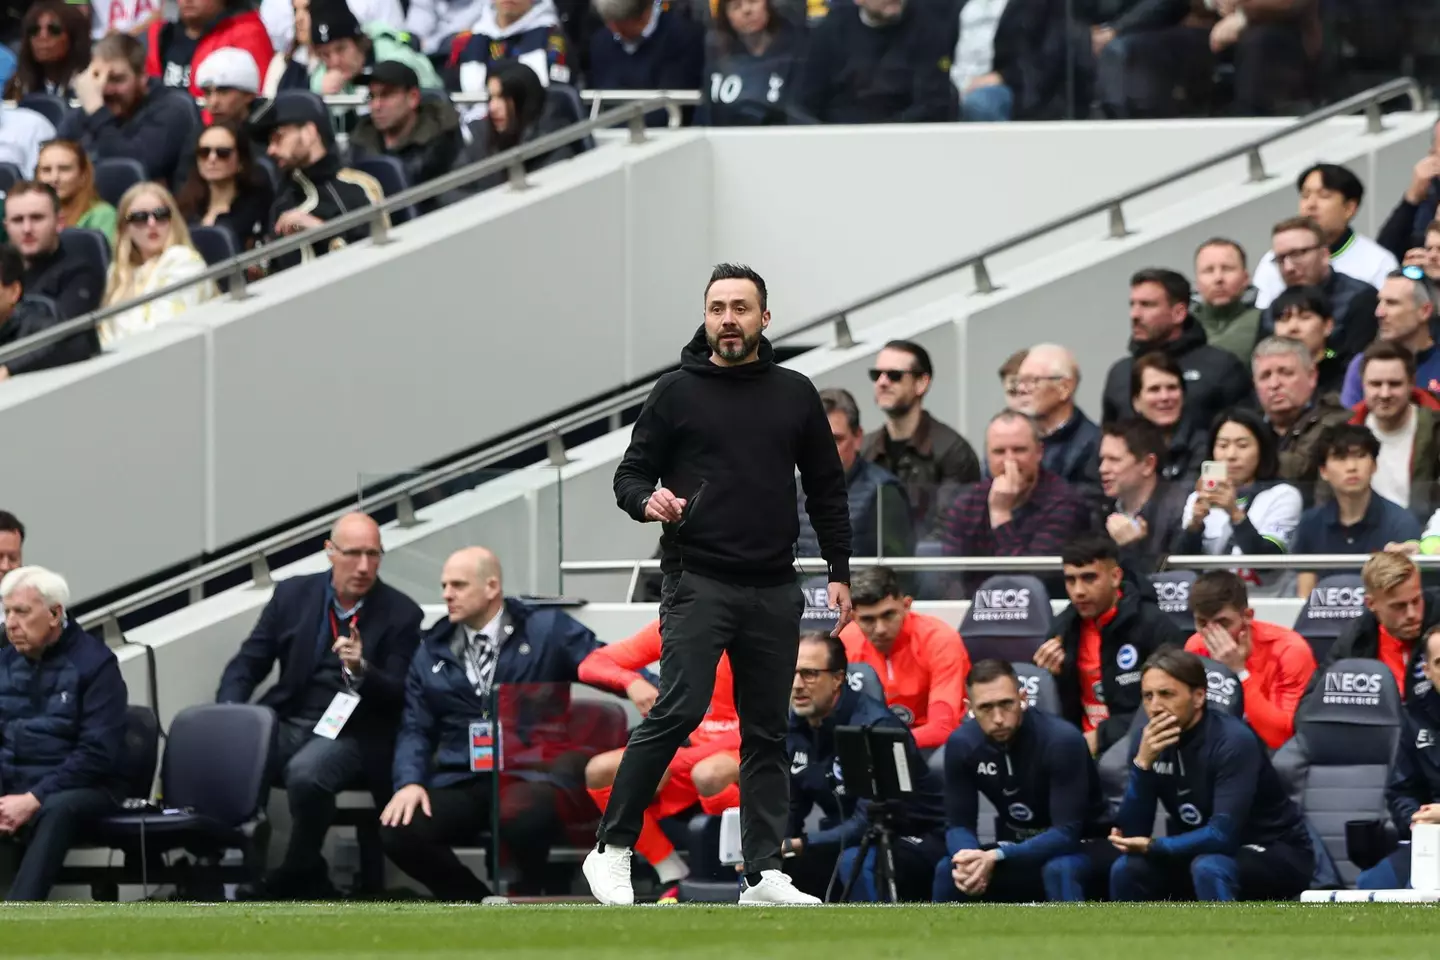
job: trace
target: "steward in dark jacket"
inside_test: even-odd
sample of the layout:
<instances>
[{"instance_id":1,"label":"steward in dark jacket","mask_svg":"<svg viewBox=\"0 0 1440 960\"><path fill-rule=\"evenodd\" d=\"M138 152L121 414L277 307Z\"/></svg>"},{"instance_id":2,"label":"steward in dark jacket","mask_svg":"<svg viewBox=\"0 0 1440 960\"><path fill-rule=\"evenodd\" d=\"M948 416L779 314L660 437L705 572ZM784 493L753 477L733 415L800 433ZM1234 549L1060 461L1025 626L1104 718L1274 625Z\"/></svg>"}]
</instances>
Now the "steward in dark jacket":
<instances>
[{"instance_id":1,"label":"steward in dark jacket","mask_svg":"<svg viewBox=\"0 0 1440 960\"><path fill-rule=\"evenodd\" d=\"M1218 413L1244 400L1252 391L1251 377L1245 366L1232 353L1209 346L1203 329L1193 317L1186 317L1177 339L1161 344L1131 340L1128 346L1129 356L1116 361L1109 370L1103 394L1103 422L1113 421L1134 415L1131 393L1131 368L1135 359L1153 351L1163 352L1173 357L1183 371L1186 415L1204 432Z\"/></svg>"}]
</instances>

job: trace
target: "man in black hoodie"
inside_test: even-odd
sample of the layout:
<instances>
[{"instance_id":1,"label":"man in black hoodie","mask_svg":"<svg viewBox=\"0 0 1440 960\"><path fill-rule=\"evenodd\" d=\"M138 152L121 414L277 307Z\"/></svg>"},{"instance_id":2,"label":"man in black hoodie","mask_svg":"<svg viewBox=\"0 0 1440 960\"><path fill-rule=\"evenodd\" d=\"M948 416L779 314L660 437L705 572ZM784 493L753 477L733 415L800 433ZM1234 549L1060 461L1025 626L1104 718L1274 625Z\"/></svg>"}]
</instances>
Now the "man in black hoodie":
<instances>
[{"instance_id":1,"label":"man in black hoodie","mask_svg":"<svg viewBox=\"0 0 1440 960\"><path fill-rule=\"evenodd\" d=\"M682 353L681 369L661 378L644 404L614 481L618 505L639 522L662 522L661 697L628 742L600 828L597 847L586 859L583 872L601 903L633 903L629 861L645 813L675 752L705 717L721 652L729 654L741 724L741 824L747 886L740 898L745 903L810 904L820 901L797 890L781 870L781 844L788 816L787 705L805 602L792 565L799 526L794 471L799 468L809 516L829 570L828 602L841 612L835 636L850 618L849 572L850 534L848 492L827 416L814 386L802 375L778 366L763 332L770 322L765 281L749 267L723 263L714 269L705 293L704 322Z\"/></svg>"},{"instance_id":2,"label":"man in black hoodie","mask_svg":"<svg viewBox=\"0 0 1440 960\"><path fill-rule=\"evenodd\" d=\"M1062 715L1081 728L1094 755L1098 755L1126 736L1136 711L1141 708L1140 667L1155 651L1166 646L1182 648L1188 636L1134 583L1127 581L1119 562L1119 548L1107 537L1085 537L1068 544L1062 553L1063 576L1071 604L1055 621L1055 635L1035 651L1034 662L1057 676Z\"/></svg>"},{"instance_id":3,"label":"man in black hoodie","mask_svg":"<svg viewBox=\"0 0 1440 960\"><path fill-rule=\"evenodd\" d=\"M1197 425L1208 425L1216 414L1251 395L1250 376L1239 359L1231 353L1209 346L1203 329L1190 314L1191 286L1182 275L1167 269L1144 269L1131 276L1130 313L1133 334L1128 347L1129 355L1110 367L1103 394L1103 421L1114 421L1133 415L1130 369L1136 357L1159 350L1174 357L1184 373L1186 412Z\"/></svg>"}]
</instances>

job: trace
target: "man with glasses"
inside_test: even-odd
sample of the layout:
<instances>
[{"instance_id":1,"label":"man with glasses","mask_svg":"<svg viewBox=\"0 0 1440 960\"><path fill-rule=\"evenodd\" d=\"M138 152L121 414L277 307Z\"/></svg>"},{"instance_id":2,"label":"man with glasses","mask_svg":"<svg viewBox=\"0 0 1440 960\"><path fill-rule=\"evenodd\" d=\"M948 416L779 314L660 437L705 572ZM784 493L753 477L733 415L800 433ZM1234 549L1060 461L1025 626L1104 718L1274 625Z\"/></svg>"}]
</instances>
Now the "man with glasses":
<instances>
[{"instance_id":1,"label":"man with glasses","mask_svg":"<svg viewBox=\"0 0 1440 960\"><path fill-rule=\"evenodd\" d=\"M886 416L885 426L865 436L859 455L896 476L906 488L914 528L919 539L933 538L938 520L963 486L980 481L980 463L974 448L957 432L924 409L924 401L932 386L933 369L928 350L911 340L892 340L882 348L869 375L874 385L875 403Z\"/></svg>"},{"instance_id":2,"label":"man with glasses","mask_svg":"<svg viewBox=\"0 0 1440 960\"><path fill-rule=\"evenodd\" d=\"M844 643L823 634L807 634L801 638L791 693L791 722L785 743L790 761L789 827L782 848L786 872L800 890L822 898L838 863L837 893L851 873L861 839L868 826L868 803L846 789L835 748L835 728L843 726L904 728L902 723L878 700L849 686L846 680L848 664ZM929 901L934 862L944 854L942 789L938 775L932 772L907 732L904 757L916 788L901 802L893 823L893 854L897 896L902 901ZM851 899L876 900L873 850L867 857ZM812 809L818 807L823 814L819 829L808 833L804 827Z\"/></svg>"},{"instance_id":3,"label":"man with glasses","mask_svg":"<svg viewBox=\"0 0 1440 960\"><path fill-rule=\"evenodd\" d=\"M1376 314L1378 325L1377 342L1390 342L1404 347L1413 355L1415 367L1414 385L1430 393L1440 392L1440 352L1436 348L1431 326L1436 316L1436 290L1420 266L1407 266L1394 271L1387 277L1379 293ZM1364 398L1361 366L1364 358L1357 355L1348 366L1340 399L1344 406L1353 407Z\"/></svg>"},{"instance_id":4,"label":"man with glasses","mask_svg":"<svg viewBox=\"0 0 1440 960\"><path fill-rule=\"evenodd\" d=\"M379 527L367 514L350 513L337 520L325 545L331 571L281 580L252 631L223 672L216 699L221 703L247 703L278 661L279 677L257 702L274 710L278 720L270 780L286 790L292 825L284 862L264 884L264 896L280 899L321 899L335 895L321 850L335 814L337 793L364 783L381 806L390 798L390 765L404 697L405 676L419 641L421 610L413 600L378 579L383 552Z\"/></svg>"},{"instance_id":5,"label":"man with glasses","mask_svg":"<svg viewBox=\"0 0 1440 960\"><path fill-rule=\"evenodd\" d=\"M1362 351L1375 338L1377 291L1372 285L1333 269L1323 229L1313 219L1301 216L1280 221L1272 229L1272 252L1285 287L1318 285L1330 300L1335 323L1327 345L1346 361ZM1260 321L1261 337L1275 334L1276 316L1273 304L1267 304Z\"/></svg>"},{"instance_id":6,"label":"man with glasses","mask_svg":"<svg viewBox=\"0 0 1440 960\"><path fill-rule=\"evenodd\" d=\"M1042 461L1044 467L1072 485L1098 485L1097 466L1101 431L1074 402L1080 379L1080 372L1072 352L1063 346L1046 343L1030 348L1020 366L1017 377L1021 411L1034 419L1042 434L1044 450Z\"/></svg>"}]
</instances>

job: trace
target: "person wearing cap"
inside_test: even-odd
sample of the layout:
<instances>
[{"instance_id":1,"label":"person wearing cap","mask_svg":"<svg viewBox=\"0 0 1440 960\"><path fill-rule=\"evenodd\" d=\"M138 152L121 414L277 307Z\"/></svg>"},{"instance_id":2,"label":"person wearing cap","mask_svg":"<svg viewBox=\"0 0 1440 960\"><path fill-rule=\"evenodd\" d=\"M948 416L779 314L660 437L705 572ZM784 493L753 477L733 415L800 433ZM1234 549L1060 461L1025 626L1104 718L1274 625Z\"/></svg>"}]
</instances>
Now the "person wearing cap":
<instances>
[{"instance_id":1,"label":"person wearing cap","mask_svg":"<svg viewBox=\"0 0 1440 960\"><path fill-rule=\"evenodd\" d=\"M260 0L259 13L277 53L291 49L298 42L303 48L309 31L308 14L308 0L302 0L298 8L294 0ZM401 0L346 0L346 4L362 24L380 24L398 33L408 29L413 33L417 32L414 27L407 27L407 14ZM464 27L457 26L450 33L457 32ZM488 0L475 0L482 3Z\"/></svg>"},{"instance_id":2,"label":"person wearing cap","mask_svg":"<svg viewBox=\"0 0 1440 960\"><path fill-rule=\"evenodd\" d=\"M532 69L543 84L572 82L566 38L554 0L494 0L484 5L480 19L468 30L457 35L451 43L447 68L447 82L450 87L466 93L486 92L489 72L498 60L515 60Z\"/></svg>"},{"instance_id":3,"label":"person wearing cap","mask_svg":"<svg viewBox=\"0 0 1440 960\"><path fill-rule=\"evenodd\" d=\"M363 81L378 63L398 60L413 69L421 88L441 90L443 84L428 58L409 45L408 35L380 24L361 24L343 0L312 0L309 10L311 47L317 62L310 76L311 90L324 96L354 92L354 85Z\"/></svg>"},{"instance_id":4,"label":"person wearing cap","mask_svg":"<svg viewBox=\"0 0 1440 960\"><path fill-rule=\"evenodd\" d=\"M178 22L157 20L148 27L146 42L147 50L145 71L148 76L159 79L168 86L186 89L196 98L204 96L195 73L211 55L223 49L242 51L250 57L256 72L269 63L274 53L269 36L258 13L251 9L247 0L178 0Z\"/></svg>"},{"instance_id":5,"label":"person wearing cap","mask_svg":"<svg viewBox=\"0 0 1440 960\"><path fill-rule=\"evenodd\" d=\"M350 138L351 147L357 157L368 154L393 156L403 165L409 186L418 185L450 172L454 167L464 145L459 115L446 97L423 98L421 94L419 80L413 69L401 61L383 61L375 66L369 78L370 94L369 113L360 119ZM433 200L421 206L432 208L437 204Z\"/></svg>"},{"instance_id":6,"label":"person wearing cap","mask_svg":"<svg viewBox=\"0 0 1440 960\"><path fill-rule=\"evenodd\" d=\"M215 51L194 71L194 86L201 91L210 122L243 126L249 122L254 104L260 92L261 84L260 70L252 56L239 48L227 47Z\"/></svg>"},{"instance_id":7,"label":"person wearing cap","mask_svg":"<svg viewBox=\"0 0 1440 960\"><path fill-rule=\"evenodd\" d=\"M267 234L272 240L314 228L356 209L383 202L383 191L378 182L368 174L344 166L338 154L330 121L322 105L305 93L280 95L258 112L252 122L255 131L268 140L268 154L282 170L282 180L270 212ZM271 261L271 271L285 269L369 236L368 222L335 237L304 247L300 253L280 256Z\"/></svg>"}]
</instances>

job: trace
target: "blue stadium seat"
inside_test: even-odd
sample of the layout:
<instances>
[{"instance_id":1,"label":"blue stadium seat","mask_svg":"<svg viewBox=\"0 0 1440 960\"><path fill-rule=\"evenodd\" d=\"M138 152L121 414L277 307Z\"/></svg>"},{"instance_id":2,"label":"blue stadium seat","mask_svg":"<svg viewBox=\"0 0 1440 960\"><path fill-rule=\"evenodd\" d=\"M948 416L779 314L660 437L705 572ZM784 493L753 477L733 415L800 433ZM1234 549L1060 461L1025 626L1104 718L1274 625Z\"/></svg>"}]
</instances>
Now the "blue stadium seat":
<instances>
[{"instance_id":1,"label":"blue stadium seat","mask_svg":"<svg viewBox=\"0 0 1440 960\"><path fill-rule=\"evenodd\" d=\"M281 185L281 174L278 167L272 159L267 156L261 155L255 157L256 166L267 176L273 192L278 192Z\"/></svg>"},{"instance_id":2,"label":"blue stadium seat","mask_svg":"<svg viewBox=\"0 0 1440 960\"><path fill-rule=\"evenodd\" d=\"M1051 636L1051 608L1048 593L1038 577L1023 575L998 575L986 579L976 592L959 628L972 663L989 658L1016 661L1030 660L1041 643Z\"/></svg>"},{"instance_id":3,"label":"blue stadium seat","mask_svg":"<svg viewBox=\"0 0 1440 960\"><path fill-rule=\"evenodd\" d=\"M23 171L15 164L7 162L0 162L0 196L4 196L15 182L25 179Z\"/></svg>"},{"instance_id":4,"label":"blue stadium seat","mask_svg":"<svg viewBox=\"0 0 1440 960\"><path fill-rule=\"evenodd\" d=\"M35 111L43 116L58 128L69 107L65 100L54 94L36 92L26 95L19 100L17 106Z\"/></svg>"},{"instance_id":5,"label":"blue stadium seat","mask_svg":"<svg viewBox=\"0 0 1440 960\"><path fill-rule=\"evenodd\" d=\"M1336 638L1349 627L1352 621L1365 613L1364 599L1365 593L1362 579L1359 574L1343 573L1321 577L1303 603L1292 628L1307 640L1313 650L1317 663L1323 663Z\"/></svg>"},{"instance_id":6,"label":"blue stadium seat","mask_svg":"<svg viewBox=\"0 0 1440 960\"><path fill-rule=\"evenodd\" d=\"M196 226L190 230L193 245L200 253L208 265L214 265L236 256L240 253L240 244L228 228L216 226Z\"/></svg>"},{"instance_id":7,"label":"blue stadium seat","mask_svg":"<svg viewBox=\"0 0 1440 960\"><path fill-rule=\"evenodd\" d=\"M109 241L105 234L100 231L86 228L68 227L60 233L60 246L67 256L84 257L99 266L102 276L108 271L111 258L111 249Z\"/></svg>"},{"instance_id":8,"label":"blue stadium seat","mask_svg":"<svg viewBox=\"0 0 1440 960\"><path fill-rule=\"evenodd\" d=\"M869 664L861 663L851 663L848 667L847 681L851 689L868 696L882 703L887 702L883 683L874 669Z\"/></svg>"},{"instance_id":9,"label":"blue stadium seat","mask_svg":"<svg viewBox=\"0 0 1440 960\"><path fill-rule=\"evenodd\" d=\"M1027 699L1029 708L1056 715L1060 714L1060 704L1058 688L1053 674L1029 661L1018 661L1011 664L1016 673L1021 685L1021 689Z\"/></svg>"},{"instance_id":10,"label":"blue stadium seat","mask_svg":"<svg viewBox=\"0 0 1440 960\"><path fill-rule=\"evenodd\" d=\"M1148 575L1150 582L1155 590L1159 607L1181 630L1194 631L1194 621L1190 603L1190 593L1197 576L1194 570L1167 570Z\"/></svg>"},{"instance_id":11,"label":"blue stadium seat","mask_svg":"<svg viewBox=\"0 0 1440 960\"><path fill-rule=\"evenodd\" d=\"M556 118L562 118L566 127L587 119L587 113L577 90L569 84L553 83L547 87L545 112ZM577 153L594 149L595 143L593 136L587 136L576 144Z\"/></svg>"},{"instance_id":12,"label":"blue stadium seat","mask_svg":"<svg viewBox=\"0 0 1440 960\"><path fill-rule=\"evenodd\" d=\"M397 195L411 186L402 163L392 155L365 155L351 163L352 167L373 177L377 180L387 198ZM415 217L417 213L413 205L391 212L391 220L393 224L398 225Z\"/></svg>"},{"instance_id":13,"label":"blue stadium seat","mask_svg":"<svg viewBox=\"0 0 1440 960\"><path fill-rule=\"evenodd\" d=\"M144 167L138 160L127 157L110 157L96 161L94 168L96 189L105 201L118 208L121 198L130 187L147 179Z\"/></svg>"}]
</instances>

